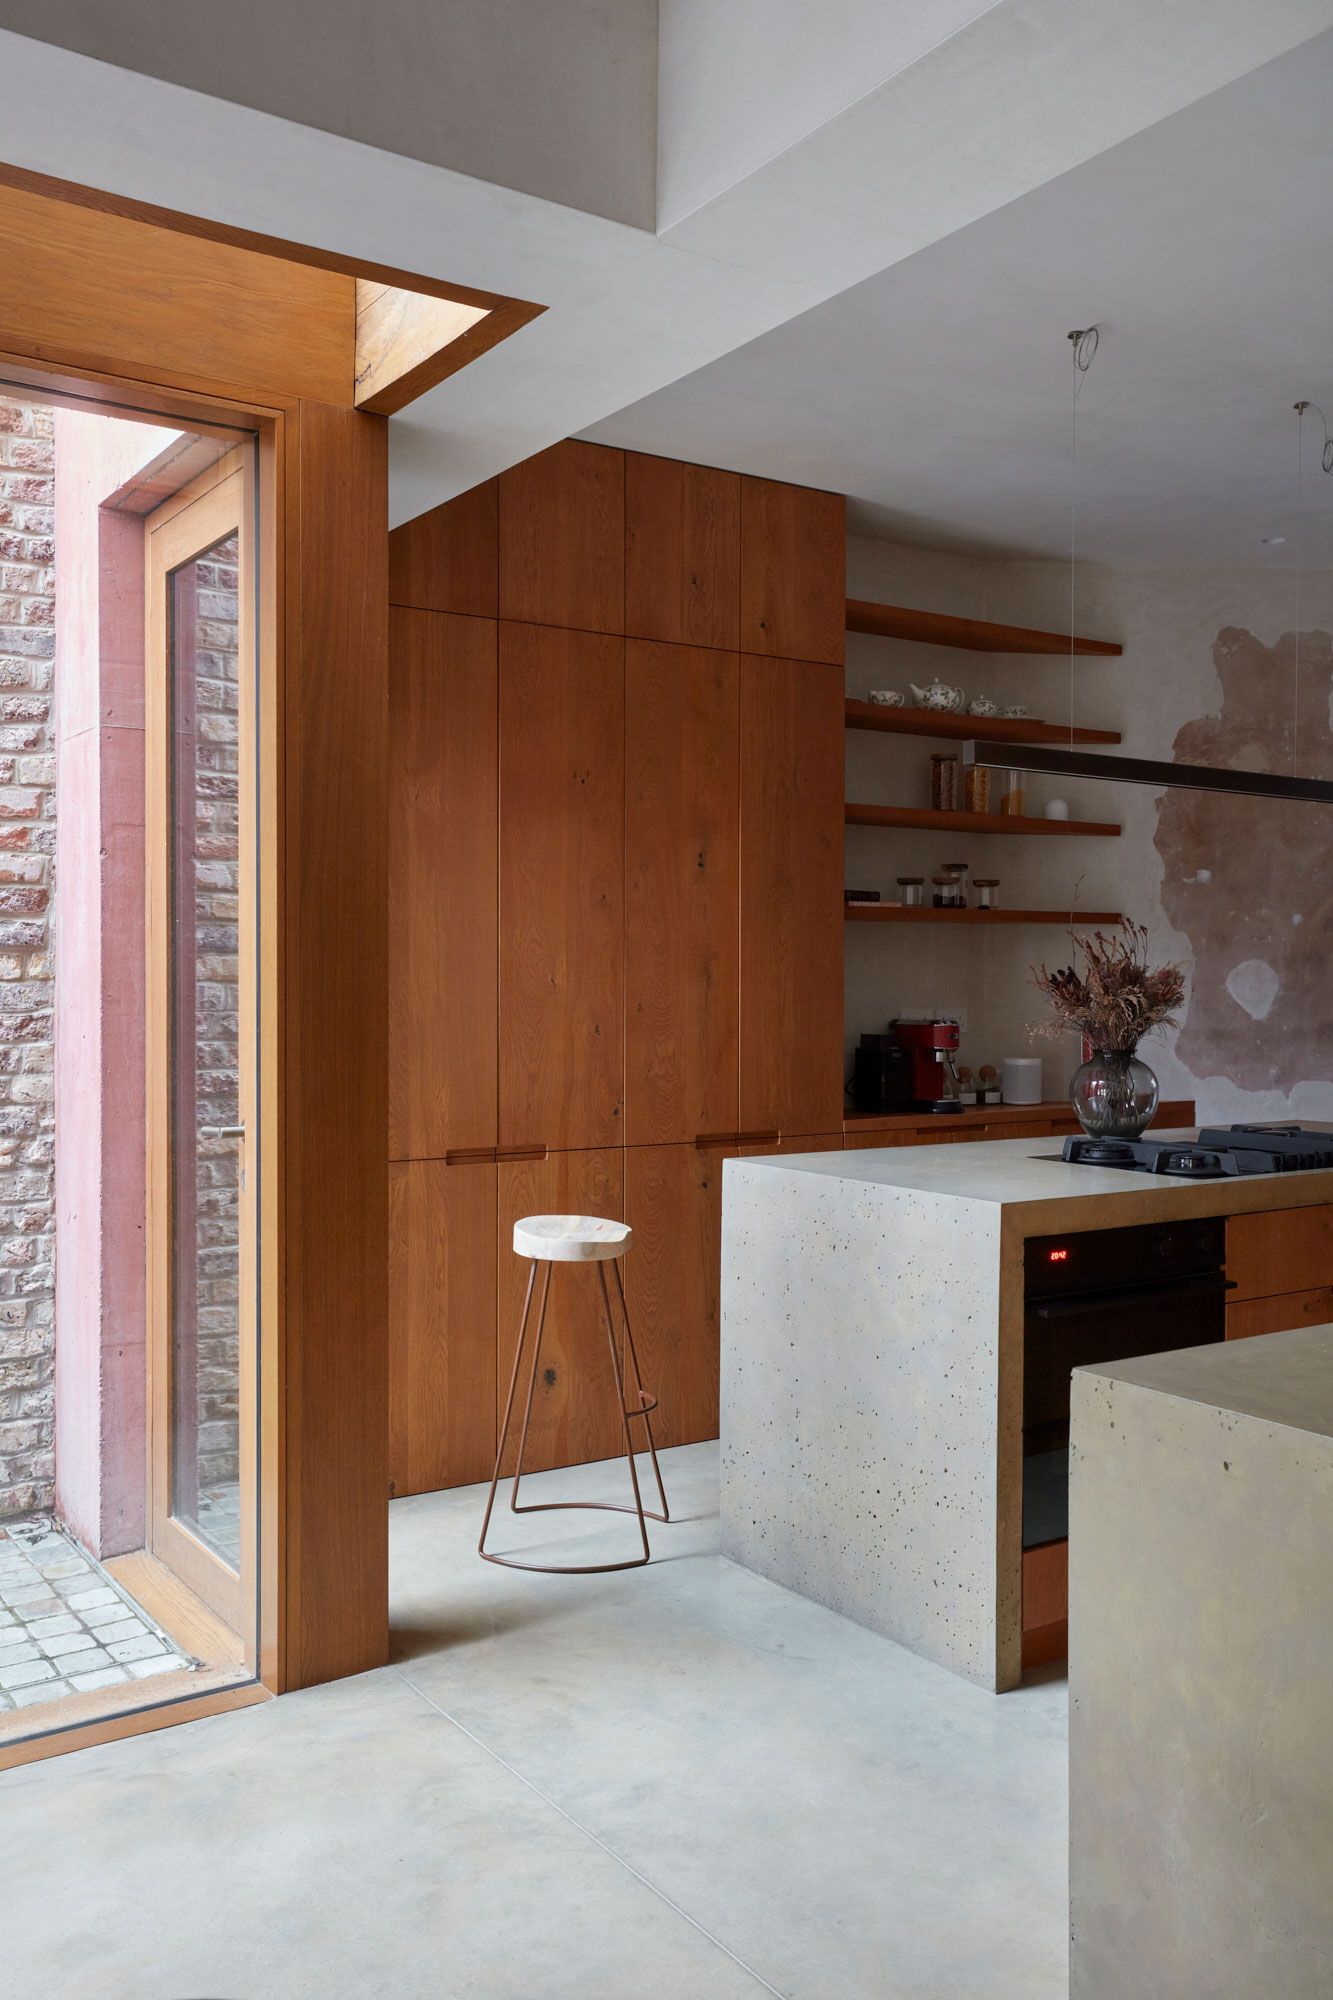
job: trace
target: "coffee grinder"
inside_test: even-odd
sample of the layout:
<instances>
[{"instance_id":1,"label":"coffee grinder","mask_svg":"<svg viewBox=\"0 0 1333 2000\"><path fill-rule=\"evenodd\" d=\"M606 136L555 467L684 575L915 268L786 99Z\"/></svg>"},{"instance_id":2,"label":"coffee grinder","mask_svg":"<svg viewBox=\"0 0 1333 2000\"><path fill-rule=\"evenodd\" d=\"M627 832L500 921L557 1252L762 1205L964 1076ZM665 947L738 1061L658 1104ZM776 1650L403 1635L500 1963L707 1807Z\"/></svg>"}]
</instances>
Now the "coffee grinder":
<instances>
[{"instance_id":1,"label":"coffee grinder","mask_svg":"<svg viewBox=\"0 0 1333 2000\"><path fill-rule=\"evenodd\" d=\"M898 1020L890 1023L893 1035L909 1055L912 1067L912 1108L920 1112L946 1114L959 1113L963 1110L953 1057L961 1042L958 1023L944 1020Z\"/></svg>"}]
</instances>

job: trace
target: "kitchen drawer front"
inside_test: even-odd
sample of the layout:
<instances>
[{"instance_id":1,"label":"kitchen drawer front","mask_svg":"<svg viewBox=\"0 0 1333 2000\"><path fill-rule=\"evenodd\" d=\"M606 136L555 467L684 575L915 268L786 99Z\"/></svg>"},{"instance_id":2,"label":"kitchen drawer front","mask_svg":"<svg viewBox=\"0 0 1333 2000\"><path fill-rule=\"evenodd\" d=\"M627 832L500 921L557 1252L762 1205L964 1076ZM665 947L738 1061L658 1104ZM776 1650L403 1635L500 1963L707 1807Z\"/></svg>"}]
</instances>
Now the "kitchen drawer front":
<instances>
[{"instance_id":1,"label":"kitchen drawer front","mask_svg":"<svg viewBox=\"0 0 1333 2000\"><path fill-rule=\"evenodd\" d=\"M1230 1300L1264 1299L1333 1286L1333 1205L1321 1205L1233 1216L1227 1222L1226 1271L1234 1286Z\"/></svg>"},{"instance_id":2,"label":"kitchen drawer front","mask_svg":"<svg viewBox=\"0 0 1333 2000\"><path fill-rule=\"evenodd\" d=\"M1229 1300L1226 1310L1226 1338L1230 1340L1251 1337L1300 1327L1333 1323L1333 1287L1324 1286L1257 1299Z\"/></svg>"}]
</instances>

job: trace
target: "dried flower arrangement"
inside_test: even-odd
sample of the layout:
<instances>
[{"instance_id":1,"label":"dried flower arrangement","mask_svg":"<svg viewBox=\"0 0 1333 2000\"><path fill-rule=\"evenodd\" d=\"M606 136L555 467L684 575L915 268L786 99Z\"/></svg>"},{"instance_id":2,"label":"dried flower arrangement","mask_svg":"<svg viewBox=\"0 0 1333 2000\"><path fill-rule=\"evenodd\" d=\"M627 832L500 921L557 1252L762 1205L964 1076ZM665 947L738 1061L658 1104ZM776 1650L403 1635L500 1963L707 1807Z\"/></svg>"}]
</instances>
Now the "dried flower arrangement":
<instances>
[{"instance_id":1,"label":"dried flower arrangement","mask_svg":"<svg viewBox=\"0 0 1333 2000\"><path fill-rule=\"evenodd\" d=\"M1071 1031L1081 1034L1099 1051L1133 1051L1142 1037L1153 1029L1179 1025L1176 1013L1185 993L1184 967L1174 963L1152 968L1147 959L1147 929L1127 920L1119 937L1109 938L1099 931L1090 938L1069 934L1086 961L1086 971L1081 978L1075 967L1032 969L1032 982L1052 1006L1054 1017L1033 1025L1032 1035L1055 1039Z\"/></svg>"}]
</instances>

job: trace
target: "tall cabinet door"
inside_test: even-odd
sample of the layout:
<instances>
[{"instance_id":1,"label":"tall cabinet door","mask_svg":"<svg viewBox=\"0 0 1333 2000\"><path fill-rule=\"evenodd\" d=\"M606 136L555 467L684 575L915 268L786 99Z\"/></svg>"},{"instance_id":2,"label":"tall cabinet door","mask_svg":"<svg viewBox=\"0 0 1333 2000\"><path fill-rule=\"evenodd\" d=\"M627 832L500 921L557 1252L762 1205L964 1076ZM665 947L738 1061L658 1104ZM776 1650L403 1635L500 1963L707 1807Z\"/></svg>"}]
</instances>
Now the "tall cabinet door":
<instances>
[{"instance_id":1,"label":"tall cabinet door","mask_svg":"<svg viewBox=\"0 0 1333 2000\"><path fill-rule=\"evenodd\" d=\"M624 1049L624 640L617 636L500 622L500 842L499 1115L500 1147L560 1150L621 1145L623 1141Z\"/></svg>"},{"instance_id":2,"label":"tall cabinet door","mask_svg":"<svg viewBox=\"0 0 1333 2000\"><path fill-rule=\"evenodd\" d=\"M449 1149L493 1149L497 1142L497 816L498 786L496 622L491 620L396 608L390 612L390 698L391 762L389 909L390 1041L390 1159L442 1158Z\"/></svg>"},{"instance_id":3,"label":"tall cabinet door","mask_svg":"<svg viewBox=\"0 0 1333 2000\"><path fill-rule=\"evenodd\" d=\"M741 790L741 975L740 1122L742 1138L768 1131L782 1136L827 1133L840 1128L842 1119L844 694L842 668L808 661L742 656L740 668Z\"/></svg>"},{"instance_id":4,"label":"tall cabinet door","mask_svg":"<svg viewBox=\"0 0 1333 2000\"><path fill-rule=\"evenodd\" d=\"M625 1153L626 1217L634 1234L624 1267L627 1301L645 1388L659 1400L651 1421L658 1446L690 1443L718 1436L721 1219L722 1168L735 1148L670 1145L632 1147Z\"/></svg>"},{"instance_id":5,"label":"tall cabinet door","mask_svg":"<svg viewBox=\"0 0 1333 2000\"><path fill-rule=\"evenodd\" d=\"M630 640L626 650L626 1144L693 1143L701 1135L731 1134L737 1129L739 980L739 658L732 653Z\"/></svg>"},{"instance_id":6,"label":"tall cabinet door","mask_svg":"<svg viewBox=\"0 0 1333 2000\"><path fill-rule=\"evenodd\" d=\"M390 1477L392 1490L398 1496L489 1479L495 1453L496 1303L496 1166L491 1162L431 1160L392 1161L389 1170Z\"/></svg>"}]
</instances>

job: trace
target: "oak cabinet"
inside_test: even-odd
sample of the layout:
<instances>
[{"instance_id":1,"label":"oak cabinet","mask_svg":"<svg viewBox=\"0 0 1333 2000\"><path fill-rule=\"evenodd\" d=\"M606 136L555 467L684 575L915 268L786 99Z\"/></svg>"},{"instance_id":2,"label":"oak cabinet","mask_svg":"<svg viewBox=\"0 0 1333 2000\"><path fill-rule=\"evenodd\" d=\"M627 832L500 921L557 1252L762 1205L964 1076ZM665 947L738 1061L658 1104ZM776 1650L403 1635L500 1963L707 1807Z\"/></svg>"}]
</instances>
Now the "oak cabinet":
<instances>
[{"instance_id":1,"label":"oak cabinet","mask_svg":"<svg viewBox=\"0 0 1333 2000\"><path fill-rule=\"evenodd\" d=\"M555 1264L551 1269L551 1285L524 1459L525 1471L608 1458L624 1449L597 1265ZM611 1148L553 1154L542 1160L502 1163L497 1167L496 1300L495 1436L505 1413L530 1263L513 1253L513 1223L532 1214L585 1214L624 1220L624 1151ZM503 1470L511 1475L517 1462L527 1385L545 1270L540 1270ZM614 1279L608 1276L619 1353L620 1323Z\"/></svg>"},{"instance_id":2,"label":"oak cabinet","mask_svg":"<svg viewBox=\"0 0 1333 2000\"><path fill-rule=\"evenodd\" d=\"M838 495L747 476L741 488L741 543L740 650L757 655L841 665L845 657L845 499Z\"/></svg>"},{"instance_id":3,"label":"oak cabinet","mask_svg":"<svg viewBox=\"0 0 1333 2000\"><path fill-rule=\"evenodd\" d=\"M741 478L735 473L629 452L625 459L626 634L633 637L734 651L739 647Z\"/></svg>"},{"instance_id":4,"label":"oak cabinet","mask_svg":"<svg viewBox=\"0 0 1333 2000\"><path fill-rule=\"evenodd\" d=\"M625 1143L692 1142L702 1134L734 1134L738 1124L739 915L739 663L736 654L631 640L626 643L626 1012Z\"/></svg>"},{"instance_id":5,"label":"oak cabinet","mask_svg":"<svg viewBox=\"0 0 1333 2000\"><path fill-rule=\"evenodd\" d=\"M660 1402L651 1419L658 1447L700 1441L718 1435L720 1276L723 1161L736 1155L733 1147L668 1146L630 1147L626 1153L626 1218L634 1233L623 1267L627 1298L645 1388Z\"/></svg>"},{"instance_id":6,"label":"oak cabinet","mask_svg":"<svg viewBox=\"0 0 1333 2000\"><path fill-rule=\"evenodd\" d=\"M498 485L494 478L392 530L389 537L389 598L392 605L488 618L496 618L498 607Z\"/></svg>"},{"instance_id":7,"label":"oak cabinet","mask_svg":"<svg viewBox=\"0 0 1333 2000\"><path fill-rule=\"evenodd\" d=\"M488 1479L494 1465L496 1376L496 1225L497 1167L489 1163L429 1160L392 1163L389 1170L390 1490L401 1495Z\"/></svg>"},{"instance_id":8,"label":"oak cabinet","mask_svg":"<svg viewBox=\"0 0 1333 2000\"><path fill-rule=\"evenodd\" d=\"M391 1160L442 1157L448 1148L487 1148L497 1144L497 825L498 779L496 626L493 621L394 607L390 612L389 1020Z\"/></svg>"},{"instance_id":9,"label":"oak cabinet","mask_svg":"<svg viewBox=\"0 0 1333 2000\"><path fill-rule=\"evenodd\" d=\"M1231 1302L1333 1286L1333 1205L1321 1204L1228 1217L1226 1237L1226 1274L1236 1288L1228 1295Z\"/></svg>"},{"instance_id":10,"label":"oak cabinet","mask_svg":"<svg viewBox=\"0 0 1333 2000\"><path fill-rule=\"evenodd\" d=\"M838 497L569 440L394 532L390 930L393 1207L391 1263L393 1475L398 1493L488 1478L509 1380L528 1267L512 1253L512 1223L524 1214L575 1211L629 1218L635 1235L623 1271L646 1387L661 1398L654 1433L664 1445L716 1435L722 1162L738 1151L802 1151L842 1146L843 508ZM599 1286L591 1270L555 1267L525 1462L534 1469L615 1455L623 1448Z\"/></svg>"},{"instance_id":11,"label":"oak cabinet","mask_svg":"<svg viewBox=\"0 0 1333 2000\"><path fill-rule=\"evenodd\" d=\"M1227 1340L1252 1337L1278 1331L1333 1322L1333 1287L1325 1286L1275 1296L1238 1300L1229 1295L1225 1316L1226 1336Z\"/></svg>"},{"instance_id":12,"label":"oak cabinet","mask_svg":"<svg viewBox=\"0 0 1333 2000\"><path fill-rule=\"evenodd\" d=\"M538 1145L553 1151L621 1144L624 1072L624 640L582 632L501 622L499 642L500 840L499 963L499 1126L501 1147Z\"/></svg>"},{"instance_id":13,"label":"oak cabinet","mask_svg":"<svg viewBox=\"0 0 1333 2000\"><path fill-rule=\"evenodd\" d=\"M502 473L499 480L499 614L501 618L617 635L624 634L625 567L624 452L569 439Z\"/></svg>"},{"instance_id":14,"label":"oak cabinet","mask_svg":"<svg viewBox=\"0 0 1333 2000\"><path fill-rule=\"evenodd\" d=\"M840 670L806 661L742 656L740 666L740 1126L743 1131L775 1130L781 1134L823 1133L841 1125L844 1096L842 1065L843 983L843 684Z\"/></svg>"}]
</instances>

